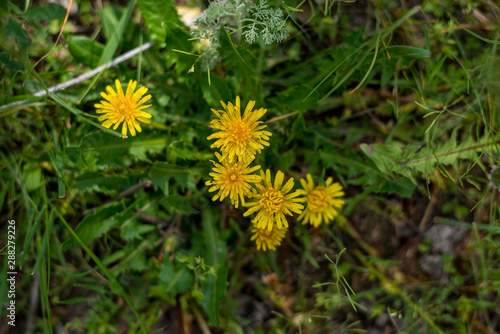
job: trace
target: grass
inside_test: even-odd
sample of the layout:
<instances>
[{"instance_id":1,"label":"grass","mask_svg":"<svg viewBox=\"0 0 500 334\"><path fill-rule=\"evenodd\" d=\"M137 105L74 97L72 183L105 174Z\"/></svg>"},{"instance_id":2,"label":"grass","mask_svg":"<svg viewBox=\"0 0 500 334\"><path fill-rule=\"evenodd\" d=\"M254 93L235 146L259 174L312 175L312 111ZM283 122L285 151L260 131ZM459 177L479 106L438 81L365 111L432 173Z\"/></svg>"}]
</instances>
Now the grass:
<instances>
[{"instance_id":1,"label":"grass","mask_svg":"<svg viewBox=\"0 0 500 334\"><path fill-rule=\"evenodd\" d=\"M281 43L265 44L271 37L258 36L252 45L243 38L249 23L242 18L250 1L230 0L238 15L223 14L223 19L206 21L222 29L208 44L191 36L187 18L176 14L187 12L196 16L208 4L194 1L141 0L125 2L77 2L78 12L68 15L65 8L43 2L1 3L0 104L0 189L2 262L0 280L6 283L11 271L17 272L15 296L9 297L9 284L0 284L1 315L0 332L53 333L336 333L496 333L500 331L500 288L498 179L490 177L499 165L499 8L492 2L423 1L417 5L404 1L343 2L269 1L270 8L281 10L291 33ZM288 216L289 230L276 251L257 250L250 233L251 217L244 217L245 207L234 208L227 200L214 202L205 183L211 178L215 150L207 138L211 133L212 109L221 109L220 101L234 103L236 95L268 110L261 120L273 135L255 161L263 170L282 171L301 189L300 180L309 172L320 186L329 176L344 187L346 204L332 222L315 228ZM142 124L142 132L124 139L120 131L102 127L94 106L116 78L125 83L135 79L151 93L151 124ZM7 224L15 219L16 247L15 270L9 268ZM7 305L15 299L16 327L9 325ZM48 91L52 87L76 78L62 90ZM268 15L258 29L274 24ZM93 76L79 77L104 64Z\"/></svg>"}]
</instances>

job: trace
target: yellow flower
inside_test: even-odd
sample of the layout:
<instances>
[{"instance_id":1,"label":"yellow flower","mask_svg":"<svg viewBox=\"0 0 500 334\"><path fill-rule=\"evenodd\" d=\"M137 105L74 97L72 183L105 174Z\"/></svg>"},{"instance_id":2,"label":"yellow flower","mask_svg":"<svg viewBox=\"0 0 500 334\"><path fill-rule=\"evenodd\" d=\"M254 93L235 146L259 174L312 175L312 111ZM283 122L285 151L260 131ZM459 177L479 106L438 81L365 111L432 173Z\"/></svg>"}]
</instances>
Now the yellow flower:
<instances>
[{"instance_id":1,"label":"yellow flower","mask_svg":"<svg viewBox=\"0 0 500 334\"><path fill-rule=\"evenodd\" d=\"M257 175L247 175L261 168L259 166L249 167L250 161L241 161L236 159L232 161L228 160L220 161L220 164L212 161L215 167L213 169L214 173L208 174L213 177L213 181L207 181L205 185L212 185L208 192L219 191L213 198L213 202L220 198L221 202L225 197L229 196L232 204L238 209L239 199L244 205L245 203L244 197L250 195L253 188L249 183L256 183L261 182L261 176ZM221 160L221 154L215 153L218 159Z\"/></svg>"},{"instance_id":2,"label":"yellow flower","mask_svg":"<svg viewBox=\"0 0 500 334\"><path fill-rule=\"evenodd\" d=\"M283 239L288 229L286 228L274 228L270 231L265 229L258 228L254 225L251 231L252 235L251 240L256 242L257 250L263 249L263 251L270 250L276 250L276 246L280 246Z\"/></svg>"},{"instance_id":3,"label":"yellow flower","mask_svg":"<svg viewBox=\"0 0 500 334\"><path fill-rule=\"evenodd\" d=\"M345 203L344 199L340 199L344 194L342 187L339 183L332 184L333 180L330 176L326 181L326 187L321 185L315 186L312 178L310 174L307 174L307 182L303 179L299 180L304 190L298 190L299 193L307 196L301 200L308 203L305 209L298 218L304 224L309 223L315 227L319 227L322 221L328 224L331 221L337 216L339 211Z\"/></svg>"},{"instance_id":4,"label":"yellow flower","mask_svg":"<svg viewBox=\"0 0 500 334\"><path fill-rule=\"evenodd\" d=\"M283 187L284 175L281 171L278 171L275 178L274 185L272 184L270 170L266 170L266 175L262 170L260 171L264 184L260 183L256 184L258 191L252 196L257 200L244 205L250 208L243 215L248 216L255 212L259 211L254 220L256 227L264 230L267 226L268 232L272 230L275 222L280 230L284 226L288 228L288 223L285 217L285 214L292 216L292 212L300 214L304 206L297 203L303 200L294 197L301 195L297 191L287 195L288 192L293 188L294 184L293 178L290 178Z\"/></svg>"},{"instance_id":5,"label":"yellow flower","mask_svg":"<svg viewBox=\"0 0 500 334\"><path fill-rule=\"evenodd\" d=\"M267 125L259 125L263 122L258 120L268 111L262 108L252 111L256 101L250 101L246 107L243 116L241 116L240 105L240 98L237 96L235 106L229 101L227 105L220 101L225 110L212 110L218 118L211 121L211 128L220 130L206 138L209 140L218 139L210 146L213 148L220 148L224 160L227 156L231 160L236 156L240 157L249 156L252 160L257 152L259 154L264 147L270 145L267 141L272 134L267 131L262 131Z\"/></svg>"},{"instance_id":6,"label":"yellow flower","mask_svg":"<svg viewBox=\"0 0 500 334\"><path fill-rule=\"evenodd\" d=\"M142 110L149 107L151 105L142 105L151 98L151 95L143 96L148 90L146 87L141 87L134 94L134 91L137 85L137 81L130 80L125 94L124 94L120 81L116 79L116 93L110 85L105 88L107 93L101 92L101 96L106 100L101 100L99 104L95 104L96 112L103 115L99 117L99 121L103 121L102 126L109 128L114 124L113 130L117 129L119 125L123 122L122 132L123 136L127 136L127 128L129 129L132 136L136 136L136 131L141 132L142 130L137 121L149 124L152 116Z\"/></svg>"}]
</instances>

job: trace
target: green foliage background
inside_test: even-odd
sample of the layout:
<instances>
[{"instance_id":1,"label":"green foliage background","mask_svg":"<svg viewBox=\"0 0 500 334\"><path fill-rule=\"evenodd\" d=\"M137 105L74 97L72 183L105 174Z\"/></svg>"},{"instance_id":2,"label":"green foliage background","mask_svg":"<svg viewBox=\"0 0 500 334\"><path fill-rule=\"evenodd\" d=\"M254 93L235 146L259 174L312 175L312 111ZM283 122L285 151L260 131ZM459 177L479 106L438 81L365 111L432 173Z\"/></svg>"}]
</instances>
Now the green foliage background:
<instances>
[{"instance_id":1,"label":"green foliage background","mask_svg":"<svg viewBox=\"0 0 500 334\"><path fill-rule=\"evenodd\" d=\"M268 1L270 8L283 11L290 34L280 43L270 44L261 36L248 45L237 19L224 21L216 40L209 46L192 37L173 0L135 0L127 2L78 2L78 13L70 15L59 43L52 49L67 11L56 4L7 2L0 3L1 78L0 193L2 247L7 244L7 220L16 220L17 316L19 326L8 330L54 333L56 328L85 333L185 332L182 326L203 333L293 333L367 332L376 328L390 332L493 332L499 330L499 227L498 190L488 177L498 165L499 83L499 6L487 1L422 1L322 2ZM299 179L309 172L319 178L333 177L346 189L346 207L333 225L315 229L294 222L279 252L258 252L250 241L250 220L226 203L213 202L205 184L215 154L209 143L211 108L220 109L220 101L234 101L237 96L268 109L265 120L273 134L270 144L257 159L261 166ZM125 83L131 79L150 89L152 123L136 136L122 139L119 133L99 126L94 106L107 85L113 85L116 78ZM71 79L151 40L155 46L85 81L42 97L33 94ZM433 251L431 227L444 225L464 234L450 254ZM436 277L423 269L422 255L439 256L443 272ZM6 282L8 267L6 259L2 264L0 279ZM7 328L6 309L2 307L1 331ZM0 301L8 302L5 284L1 283ZM205 3L189 1L183 5L206 8Z\"/></svg>"}]
</instances>

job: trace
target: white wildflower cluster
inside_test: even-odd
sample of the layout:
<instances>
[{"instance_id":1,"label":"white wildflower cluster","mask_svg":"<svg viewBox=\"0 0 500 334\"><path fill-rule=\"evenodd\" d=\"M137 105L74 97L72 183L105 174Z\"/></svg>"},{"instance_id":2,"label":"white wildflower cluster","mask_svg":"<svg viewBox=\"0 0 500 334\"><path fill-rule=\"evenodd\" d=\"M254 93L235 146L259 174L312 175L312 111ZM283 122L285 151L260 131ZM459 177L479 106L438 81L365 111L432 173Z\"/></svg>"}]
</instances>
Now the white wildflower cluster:
<instances>
[{"instance_id":1,"label":"white wildflower cluster","mask_svg":"<svg viewBox=\"0 0 500 334\"><path fill-rule=\"evenodd\" d=\"M251 26L243 34L248 44L252 44L259 35L263 38L265 44L271 44L280 42L289 36L290 28L286 23L281 9L269 9L269 6L266 0L261 0L258 5L252 5L251 12L253 19L244 19L243 22L251 22Z\"/></svg>"},{"instance_id":2,"label":"white wildflower cluster","mask_svg":"<svg viewBox=\"0 0 500 334\"><path fill-rule=\"evenodd\" d=\"M193 37L209 40L209 45L205 48L202 59L202 68L204 69L213 67L219 55L218 49L220 46L220 33L222 28L229 32L235 32L241 30L244 37L247 43L251 44L255 43L258 38L262 38L265 44L270 44L284 40L290 32L290 28L287 24L281 9L274 9L270 7L266 0L261 0L258 4L254 4L249 0L215 0L209 6L194 23L195 27L192 32Z\"/></svg>"}]
</instances>

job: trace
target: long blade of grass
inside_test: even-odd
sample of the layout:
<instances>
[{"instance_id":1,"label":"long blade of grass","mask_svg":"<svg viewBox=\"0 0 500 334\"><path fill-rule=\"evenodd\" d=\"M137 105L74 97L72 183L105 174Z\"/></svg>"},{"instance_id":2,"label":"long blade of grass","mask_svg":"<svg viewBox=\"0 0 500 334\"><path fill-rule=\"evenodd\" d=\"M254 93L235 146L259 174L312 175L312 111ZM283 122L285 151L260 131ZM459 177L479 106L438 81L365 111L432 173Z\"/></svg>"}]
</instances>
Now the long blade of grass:
<instances>
[{"instance_id":1,"label":"long blade of grass","mask_svg":"<svg viewBox=\"0 0 500 334\"><path fill-rule=\"evenodd\" d=\"M99 64L104 64L110 61L113 57L121 41L128 23L130 20L134 8L136 4L137 0L132 0L129 5L125 14L121 18L117 28L114 33L112 38L108 42L102 54L100 59ZM93 78L87 89L81 97L80 96L79 103L80 103L92 88L95 84L98 79L105 69Z\"/></svg>"},{"instance_id":2,"label":"long blade of grass","mask_svg":"<svg viewBox=\"0 0 500 334\"><path fill-rule=\"evenodd\" d=\"M63 107L65 108L74 114L80 119L106 132L115 136L123 138L127 138L127 136L123 136L122 134L104 127L99 124L92 121L88 119L84 116L85 114L84 112L80 110L69 105L65 102L59 97L55 94L50 94L49 96L55 101Z\"/></svg>"},{"instance_id":3,"label":"long blade of grass","mask_svg":"<svg viewBox=\"0 0 500 334\"><path fill-rule=\"evenodd\" d=\"M119 283L114 275L107 268L95 254L83 243L79 237L69 225L61 214L57 209L58 208L53 207L53 209L57 214L62 222L68 230L72 236L85 251L93 260L101 270L107 277L112 291L119 294L127 303L132 310L136 317L141 327L142 331L146 334L148 333L144 326L144 325L138 312L134 305L126 293L123 287Z\"/></svg>"},{"instance_id":4,"label":"long blade of grass","mask_svg":"<svg viewBox=\"0 0 500 334\"><path fill-rule=\"evenodd\" d=\"M374 65L377 58L380 40L380 34L378 34L377 37L375 50L373 58L371 63L365 75L356 87L349 92L349 94L352 94L358 90L363 84L368 77L372 70Z\"/></svg>"}]
</instances>

